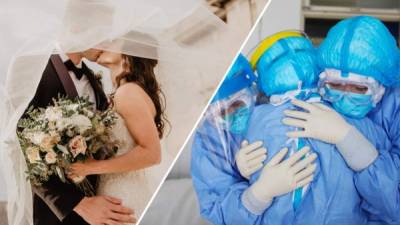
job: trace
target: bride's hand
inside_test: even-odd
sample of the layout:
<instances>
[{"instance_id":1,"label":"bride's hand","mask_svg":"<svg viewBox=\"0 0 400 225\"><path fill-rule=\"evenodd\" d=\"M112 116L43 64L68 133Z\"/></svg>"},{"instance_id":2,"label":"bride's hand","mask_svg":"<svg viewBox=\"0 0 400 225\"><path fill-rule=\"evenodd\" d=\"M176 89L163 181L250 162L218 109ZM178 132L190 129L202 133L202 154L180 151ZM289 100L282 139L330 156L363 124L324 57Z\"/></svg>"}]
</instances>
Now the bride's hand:
<instances>
[{"instance_id":1,"label":"bride's hand","mask_svg":"<svg viewBox=\"0 0 400 225\"><path fill-rule=\"evenodd\" d=\"M94 174L93 171L94 166L96 162L96 160L94 159L89 159L84 162L78 162L71 164L69 169L69 173L68 177L71 179L73 179L75 177L85 177L85 176Z\"/></svg>"}]
</instances>

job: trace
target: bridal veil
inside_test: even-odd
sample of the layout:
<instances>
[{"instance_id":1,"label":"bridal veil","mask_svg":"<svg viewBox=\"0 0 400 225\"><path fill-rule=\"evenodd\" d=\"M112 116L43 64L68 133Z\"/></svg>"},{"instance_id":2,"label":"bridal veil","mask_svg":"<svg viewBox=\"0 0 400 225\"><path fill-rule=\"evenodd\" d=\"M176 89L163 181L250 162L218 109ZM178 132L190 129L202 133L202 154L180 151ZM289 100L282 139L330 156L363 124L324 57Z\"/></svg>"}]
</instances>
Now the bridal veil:
<instances>
[{"instance_id":1,"label":"bridal veil","mask_svg":"<svg viewBox=\"0 0 400 225\"><path fill-rule=\"evenodd\" d=\"M199 115L209 96L197 97L195 96L208 95L205 88L214 88L222 76L233 56L229 41L234 33L217 17L210 12L203 1L194 0L36 0L2 0L0 4L0 27L3 33L0 37L1 52L0 57L0 126L0 150L6 178L8 197L8 217L10 225L32 225L32 197L30 185L25 176L26 164L16 136L17 123L34 95L44 69L51 54L81 51L90 48L95 48L158 60L157 77L166 96L166 112L171 125L170 133L166 137L165 144L167 149L177 152Z\"/></svg>"}]
</instances>

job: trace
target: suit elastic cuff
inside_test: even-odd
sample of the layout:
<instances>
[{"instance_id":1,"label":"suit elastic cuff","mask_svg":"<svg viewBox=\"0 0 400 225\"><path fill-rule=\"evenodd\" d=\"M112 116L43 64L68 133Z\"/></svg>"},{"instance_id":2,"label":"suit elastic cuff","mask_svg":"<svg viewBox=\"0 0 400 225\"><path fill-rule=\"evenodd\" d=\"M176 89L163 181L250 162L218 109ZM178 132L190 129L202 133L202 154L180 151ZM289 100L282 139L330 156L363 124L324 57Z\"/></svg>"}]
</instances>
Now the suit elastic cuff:
<instances>
[{"instance_id":1,"label":"suit elastic cuff","mask_svg":"<svg viewBox=\"0 0 400 225\"><path fill-rule=\"evenodd\" d=\"M261 215L272 203L272 199L268 200L269 201L264 201L256 198L253 193L250 187L246 190L245 190L241 197L242 203L247 210L256 215Z\"/></svg>"},{"instance_id":2,"label":"suit elastic cuff","mask_svg":"<svg viewBox=\"0 0 400 225\"><path fill-rule=\"evenodd\" d=\"M360 171L366 168L375 161L378 156L378 152L374 146L354 127L352 127L343 140L336 145L339 151L345 160L348 166L355 171Z\"/></svg>"}]
</instances>

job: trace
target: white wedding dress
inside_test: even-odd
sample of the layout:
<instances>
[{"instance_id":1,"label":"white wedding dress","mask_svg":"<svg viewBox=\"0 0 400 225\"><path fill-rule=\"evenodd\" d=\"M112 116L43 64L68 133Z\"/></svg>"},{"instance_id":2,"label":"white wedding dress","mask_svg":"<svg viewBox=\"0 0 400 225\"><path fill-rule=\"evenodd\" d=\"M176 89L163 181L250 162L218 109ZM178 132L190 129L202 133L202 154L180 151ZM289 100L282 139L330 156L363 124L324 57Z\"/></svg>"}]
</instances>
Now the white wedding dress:
<instances>
[{"instance_id":1,"label":"white wedding dress","mask_svg":"<svg viewBox=\"0 0 400 225\"><path fill-rule=\"evenodd\" d=\"M134 210L136 219L139 219L151 197L154 190L151 180L155 177L149 167L148 169L139 170L121 173L108 174L100 175L100 180L97 192L98 195L105 195L115 197L120 199L123 201L123 205ZM121 146L116 155L124 154L131 150L135 147L135 143L128 130L122 117L117 114L117 120L113 132L116 138L121 142Z\"/></svg>"}]
</instances>

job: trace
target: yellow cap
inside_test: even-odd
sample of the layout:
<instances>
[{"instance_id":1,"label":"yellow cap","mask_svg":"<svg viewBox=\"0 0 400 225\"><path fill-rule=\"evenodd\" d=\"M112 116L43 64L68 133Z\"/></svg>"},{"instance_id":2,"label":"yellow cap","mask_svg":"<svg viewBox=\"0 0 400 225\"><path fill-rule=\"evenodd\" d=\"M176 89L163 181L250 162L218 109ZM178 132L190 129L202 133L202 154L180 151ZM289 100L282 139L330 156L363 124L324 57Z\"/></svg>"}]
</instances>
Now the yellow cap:
<instances>
[{"instance_id":1,"label":"yellow cap","mask_svg":"<svg viewBox=\"0 0 400 225\"><path fill-rule=\"evenodd\" d=\"M258 61L265 51L266 51L275 43L281 39L287 38L290 37L305 37L305 34L300 31L296 31L290 30L292 31L285 31L279 32L264 39L258 46L254 51L254 52L251 57L250 62L251 65L254 70Z\"/></svg>"}]
</instances>

